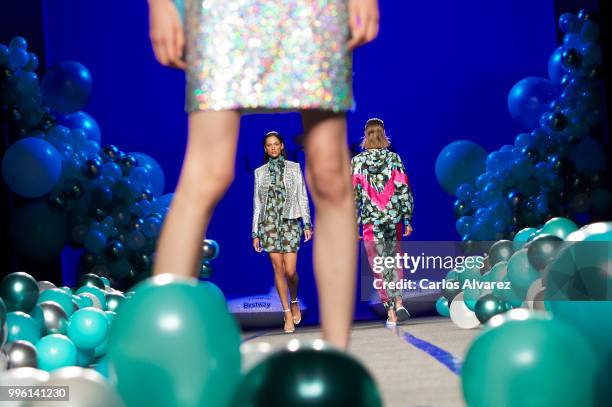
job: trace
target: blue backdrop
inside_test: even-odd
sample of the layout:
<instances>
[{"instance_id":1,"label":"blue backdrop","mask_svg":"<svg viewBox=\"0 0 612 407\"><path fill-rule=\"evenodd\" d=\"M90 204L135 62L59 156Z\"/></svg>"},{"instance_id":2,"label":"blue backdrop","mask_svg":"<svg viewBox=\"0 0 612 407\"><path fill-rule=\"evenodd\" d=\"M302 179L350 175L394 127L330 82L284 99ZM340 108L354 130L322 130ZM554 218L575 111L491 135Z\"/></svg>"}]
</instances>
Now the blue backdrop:
<instances>
[{"instance_id":1,"label":"blue backdrop","mask_svg":"<svg viewBox=\"0 0 612 407\"><path fill-rule=\"evenodd\" d=\"M375 42L357 50L354 56L354 85L357 109L349 114L349 142L355 143L361 138L364 121L373 115L384 119L395 150L404 158L415 197L414 240L457 240L452 212L453 199L438 186L434 172L435 159L442 148L455 139L470 139L488 150L512 143L515 135L523 130L509 115L506 105L507 93L514 83L527 76L546 76L547 59L556 46L553 1L512 0L484 1L442 0L433 2L381 1L381 31ZM94 94L87 110L98 122L102 130L102 145L115 144L125 151L141 151L157 159L166 173L166 192L174 191L186 143L186 116L184 112L184 80L182 72L162 67L155 61L148 37L148 15L145 1L108 1L46 0L44 6L47 64L65 60L77 60L89 67L94 79ZM290 148L296 148L291 139L302 132L298 114L245 116L242 121L235 182L217 209L208 234L221 244L221 256L214 261L215 271L213 279L229 297L266 293L274 282L268 256L252 251L250 235L252 192L252 169L261 164L261 136L272 128L285 134ZM301 279L300 296L310 305L316 305L316 295L310 262L311 244L306 244L300 252L298 268ZM367 309L360 303L357 318L368 317ZM308 321L316 321L317 313L311 313Z\"/></svg>"}]
</instances>

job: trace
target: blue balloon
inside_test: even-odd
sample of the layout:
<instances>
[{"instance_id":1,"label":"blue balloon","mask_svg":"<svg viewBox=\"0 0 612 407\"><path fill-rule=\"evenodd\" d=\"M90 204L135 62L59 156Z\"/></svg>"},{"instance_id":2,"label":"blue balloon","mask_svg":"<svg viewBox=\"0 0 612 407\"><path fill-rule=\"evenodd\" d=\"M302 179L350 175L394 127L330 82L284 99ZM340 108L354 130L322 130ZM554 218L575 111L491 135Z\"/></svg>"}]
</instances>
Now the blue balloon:
<instances>
[{"instance_id":1,"label":"blue balloon","mask_svg":"<svg viewBox=\"0 0 612 407\"><path fill-rule=\"evenodd\" d=\"M157 206L159 209L168 208L170 205L173 198L174 193L169 193L163 195L158 198L157 202Z\"/></svg>"},{"instance_id":2,"label":"blue balloon","mask_svg":"<svg viewBox=\"0 0 612 407\"><path fill-rule=\"evenodd\" d=\"M121 167L117 164L113 162L107 162L109 163L104 163L101 170L101 173L103 177L107 177L115 181L121 178L122 174Z\"/></svg>"},{"instance_id":3,"label":"blue balloon","mask_svg":"<svg viewBox=\"0 0 612 407\"><path fill-rule=\"evenodd\" d=\"M149 173L149 182L147 187L152 191L155 196L158 196L162 194L164 189L165 183L165 178L163 170L156 160L146 154L139 152L129 153L137 159L139 167L143 167L147 169Z\"/></svg>"},{"instance_id":4,"label":"blue balloon","mask_svg":"<svg viewBox=\"0 0 612 407\"><path fill-rule=\"evenodd\" d=\"M565 74L565 71L561 61L561 57L565 47L558 47L551 55L548 62L548 74L550 79L556 84L560 84L562 79Z\"/></svg>"},{"instance_id":5,"label":"blue balloon","mask_svg":"<svg viewBox=\"0 0 612 407\"><path fill-rule=\"evenodd\" d=\"M572 150L570 154L570 159L575 163L577 171L584 172L593 172L597 170L604 169L606 165L606 157L605 150L598 141L591 137L586 137L575 147Z\"/></svg>"},{"instance_id":6,"label":"blue balloon","mask_svg":"<svg viewBox=\"0 0 612 407\"><path fill-rule=\"evenodd\" d=\"M473 183L477 177L485 171L485 166L486 152L482 147L475 143L467 140L459 140L449 144L443 148L436 160L435 167L436 176L439 183L445 191L451 195L455 193L459 185L466 183Z\"/></svg>"},{"instance_id":7,"label":"blue balloon","mask_svg":"<svg viewBox=\"0 0 612 407\"><path fill-rule=\"evenodd\" d=\"M96 121L90 115L82 111L77 112L65 115L60 115L58 118L58 124L74 129L82 129L86 134L88 139L95 141L99 144L101 143L101 131Z\"/></svg>"},{"instance_id":8,"label":"blue balloon","mask_svg":"<svg viewBox=\"0 0 612 407\"><path fill-rule=\"evenodd\" d=\"M23 67L28 63L29 57L26 50L21 48L12 48L9 52L8 61L8 65L10 69L15 70L19 69Z\"/></svg>"},{"instance_id":9,"label":"blue balloon","mask_svg":"<svg viewBox=\"0 0 612 407\"><path fill-rule=\"evenodd\" d=\"M467 234L469 233L474 222L474 218L470 216L463 216L457 220L456 225L456 229L458 233L462 236Z\"/></svg>"},{"instance_id":10,"label":"blue balloon","mask_svg":"<svg viewBox=\"0 0 612 407\"><path fill-rule=\"evenodd\" d=\"M146 188L150 185L150 174L146 167L138 166L132 170L129 176L130 181L136 186L141 189Z\"/></svg>"},{"instance_id":11,"label":"blue balloon","mask_svg":"<svg viewBox=\"0 0 612 407\"><path fill-rule=\"evenodd\" d=\"M156 238L159 234L162 224L161 220L155 217L149 217L145 219L143 224L142 230L145 235L150 238Z\"/></svg>"},{"instance_id":12,"label":"blue balloon","mask_svg":"<svg viewBox=\"0 0 612 407\"><path fill-rule=\"evenodd\" d=\"M55 65L48 69L42 81L41 92L45 103L52 109L62 114L67 114L76 112L80 110L86 105L90 98L92 90L92 79L91 74L85 66L75 61L64 61Z\"/></svg>"},{"instance_id":13,"label":"blue balloon","mask_svg":"<svg viewBox=\"0 0 612 407\"><path fill-rule=\"evenodd\" d=\"M11 240L21 254L31 259L38 261L48 261L53 259L60 255L65 245L68 232L65 217L63 212L52 209L44 202L39 201L28 204L18 209L12 217L10 230L11 234Z\"/></svg>"},{"instance_id":14,"label":"blue balloon","mask_svg":"<svg viewBox=\"0 0 612 407\"><path fill-rule=\"evenodd\" d=\"M577 33L580 29L580 22L575 14L567 12L569 13L563 13L559 18L559 27L563 32L568 33Z\"/></svg>"},{"instance_id":15,"label":"blue balloon","mask_svg":"<svg viewBox=\"0 0 612 407\"><path fill-rule=\"evenodd\" d=\"M508 108L512 117L523 125L528 128L535 128L538 124L541 116L547 109L551 102L559 96L560 92L559 86L547 79L539 77L529 77L519 81L513 86L508 95Z\"/></svg>"},{"instance_id":16,"label":"blue balloon","mask_svg":"<svg viewBox=\"0 0 612 407\"><path fill-rule=\"evenodd\" d=\"M569 33L564 36L563 44L566 49L572 48L579 49L583 44L584 43L580 35L572 33Z\"/></svg>"},{"instance_id":17,"label":"blue balloon","mask_svg":"<svg viewBox=\"0 0 612 407\"><path fill-rule=\"evenodd\" d=\"M460 200L467 201L471 200L472 196L476 192L474 187L473 185L468 183L464 183L459 186L456 191L456 195Z\"/></svg>"},{"instance_id":18,"label":"blue balloon","mask_svg":"<svg viewBox=\"0 0 612 407\"><path fill-rule=\"evenodd\" d=\"M96 254L102 254L106 246L106 236L100 231L96 229L92 229L84 236L83 243L84 247L91 253Z\"/></svg>"},{"instance_id":19,"label":"blue balloon","mask_svg":"<svg viewBox=\"0 0 612 407\"><path fill-rule=\"evenodd\" d=\"M27 137L17 141L10 146L3 157L2 166L2 175L8 187L16 194L30 198L39 197L49 192L59 181L62 171L62 159L55 147L41 138Z\"/></svg>"},{"instance_id":20,"label":"blue balloon","mask_svg":"<svg viewBox=\"0 0 612 407\"><path fill-rule=\"evenodd\" d=\"M584 63L587 65L597 65L602 63L602 52L601 48L598 44L590 43L586 43L580 48L580 52L583 58Z\"/></svg>"}]
</instances>

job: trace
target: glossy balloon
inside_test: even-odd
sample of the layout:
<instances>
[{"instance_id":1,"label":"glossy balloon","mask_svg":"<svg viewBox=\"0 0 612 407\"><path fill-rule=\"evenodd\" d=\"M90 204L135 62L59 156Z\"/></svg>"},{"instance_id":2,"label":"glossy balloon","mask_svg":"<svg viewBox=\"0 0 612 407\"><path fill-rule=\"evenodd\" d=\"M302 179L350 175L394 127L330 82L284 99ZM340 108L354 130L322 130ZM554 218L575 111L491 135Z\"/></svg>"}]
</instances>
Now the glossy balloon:
<instances>
[{"instance_id":1,"label":"glossy balloon","mask_svg":"<svg viewBox=\"0 0 612 407\"><path fill-rule=\"evenodd\" d=\"M87 104L91 95L92 87L92 79L91 74L85 66L75 61L61 61L47 70L41 83L41 92L45 103L54 110L61 114L65 114L77 112Z\"/></svg>"},{"instance_id":2,"label":"glossy balloon","mask_svg":"<svg viewBox=\"0 0 612 407\"><path fill-rule=\"evenodd\" d=\"M477 318L482 324L486 323L489 319L495 315L505 312L507 310L504 301L498 297L493 294L485 294L477 300L474 308L474 312Z\"/></svg>"},{"instance_id":3,"label":"glossy balloon","mask_svg":"<svg viewBox=\"0 0 612 407\"><path fill-rule=\"evenodd\" d=\"M20 311L16 311L7 313L7 319L6 323L8 328L7 342L12 342L18 340L22 340L35 344L41 336L41 331L36 321L29 315Z\"/></svg>"},{"instance_id":4,"label":"glossy balloon","mask_svg":"<svg viewBox=\"0 0 612 407\"><path fill-rule=\"evenodd\" d=\"M102 343L106 339L108 332L108 320L104 312L99 309L91 307L86 307L77 311L71 316L68 328L68 336L79 349L93 349Z\"/></svg>"},{"instance_id":5,"label":"glossy balloon","mask_svg":"<svg viewBox=\"0 0 612 407\"><path fill-rule=\"evenodd\" d=\"M435 172L438 182L447 193L453 195L459 186L466 183L473 183L478 176L484 172L485 168L486 151L482 147L475 143L467 140L459 140L449 144L443 148L436 159L435 168Z\"/></svg>"},{"instance_id":6,"label":"glossy balloon","mask_svg":"<svg viewBox=\"0 0 612 407\"><path fill-rule=\"evenodd\" d=\"M466 329L471 329L475 328L480 325L480 323L474 312L467 307L464 301L464 293L462 292L457 295L453 300L450 305L450 315L451 319L459 328Z\"/></svg>"},{"instance_id":7,"label":"glossy balloon","mask_svg":"<svg viewBox=\"0 0 612 407\"><path fill-rule=\"evenodd\" d=\"M44 337L37 342L36 346L38 354L38 363L40 368L47 371L51 371L63 367L76 365L77 361L77 349L73 342L65 335L57 334L53 334Z\"/></svg>"},{"instance_id":8,"label":"glossy balloon","mask_svg":"<svg viewBox=\"0 0 612 407\"><path fill-rule=\"evenodd\" d=\"M24 272L17 272L6 275L0 282L0 307L0 322L4 323L6 311L20 311L28 313L31 312L39 296L39 289L35 279L30 275Z\"/></svg>"},{"instance_id":9,"label":"glossy balloon","mask_svg":"<svg viewBox=\"0 0 612 407\"><path fill-rule=\"evenodd\" d=\"M37 351L34 345L28 341L18 340L7 344L4 348L4 352L6 352L8 363L8 368L13 369L23 367L38 368L37 355Z\"/></svg>"},{"instance_id":10,"label":"glossy balloon","mask_svg":"<svg viewBox=\"0 0 612 407\"><path fill-rule=\"evenodd\" d=\"M74 310L72 302L72 296L61 289L56 288L47 290L43 291L38 299L38 303L49 301L55 302L61 307L68 317L72 314Z\"/></svg>"}]
</instances>

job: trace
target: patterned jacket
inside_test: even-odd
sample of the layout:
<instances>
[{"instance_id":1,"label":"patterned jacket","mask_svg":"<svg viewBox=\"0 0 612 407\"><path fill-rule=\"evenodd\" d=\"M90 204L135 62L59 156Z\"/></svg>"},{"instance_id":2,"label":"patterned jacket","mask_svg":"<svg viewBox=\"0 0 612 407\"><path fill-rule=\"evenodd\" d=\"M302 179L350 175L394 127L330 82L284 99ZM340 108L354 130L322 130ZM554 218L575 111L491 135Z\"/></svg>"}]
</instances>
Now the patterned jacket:
<instances>
[{"instance_id":1,"label":"patterned jacket","mask_svg":"<svg viewBox=\"0 0 612 407\"><path fill-rule=\"evenodd\" d=\"M285 159L283 177L286 194L286 198L283 210L283 218L290 219L296 219L301 217L304 224L309 225L311 221L309 207L308 198L304 181L299 163L287 160ZM259 223L263 221L270 182L270 177L268 165L267 163L255 169L254 208L252 226L252 233L257 233Z\"/></svg>"},{"instance_id":2,"label":"patterned jacket","mask_svg":"<svg viewBox=\"0 0 612 407\"><path fill-rule=\"evenodd\" d=\"M405 225L409 225L413 215L413 198L407 174L399 155L386 149L368 149L357 155L351 160L352 174L352 181L354 190L358 221L361 224L379 224L390 223L395 224L403 221Z\"/></svg>"}]
</instances>

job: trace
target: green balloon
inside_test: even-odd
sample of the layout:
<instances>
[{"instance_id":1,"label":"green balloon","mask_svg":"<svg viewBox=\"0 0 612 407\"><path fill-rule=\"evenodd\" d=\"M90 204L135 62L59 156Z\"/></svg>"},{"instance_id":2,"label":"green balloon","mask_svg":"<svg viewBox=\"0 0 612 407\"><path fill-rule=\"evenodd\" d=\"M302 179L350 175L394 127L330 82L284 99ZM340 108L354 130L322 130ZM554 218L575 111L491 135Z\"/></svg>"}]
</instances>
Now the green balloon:
<instances>
[{"instance_id":1,"label":"green balloon","mask_svg":"<svg viewBox=\"0 0 612 407\"><path fill-rule=\"evenodd\" d=\"M39 289L36 281L30 274L23 272L17 272L6 275L0 282L0 296L4 301L6 308L9 312L16 311L21 311L27 313L31 312L38 299L39 293Z\"/></svg>"},{"instance_id":2,"label":"green balloon","mask_svg":"<svg viewBox=\"0 0 612 407\"><path fill-rule=\"evenodd\" d=\"M7 329L7 343L19 340L23 340L35 344L40 338L41 334L41 330L37 322L29 315L20 311L13 312L9 312L6 319Z\"/></svg>"},{"instance_id":3,"label":"green balloon","mask_svg":"<svg viewBox=\"0 0 612 407\"><path fill-rule=\"evenodd\" d=\"M577 230L578 230L578 226L572 221L566 218L562 217L556 217L549 220L542 226L541 230L541 234L550 234L558 237L565 240L569 234Z\"/></svg>"},{"instance_id":4,"label":"green balloon","mask_svg":"<svg viewBox=\"0 0 612 407\"><path fill-rule=\"evenodd\" d=\"M52 334L41 338L36 344L38 364L39 369L50 371L63 367L76 365L77 361L77 349L72 341L64 335L60 334Z\"/></svg>"},{"instance_id":5,"label":"green balloon","mask_svg":"<svg viewBox=\"0 0 612 407\"><path fill-rule=\"evenodd\" d=\"M107 311L116 311L119 306L119 304L126 298L122 295L118 294L106 294L106 296L107 308L106 306Z\"/></svg>"},{"instance_id":6,"label":"green balloon","mask_svg":"<svg viewBox=\"0 0 612 407\"><path fill-rule=\"evenodd\" d=\"M93 361L96 355L96 353L94 349L82 349L77 347L77 358L76 365L82 367L88 367Z\"/></svg>"},{"instance_id":7,"label":"green balloon","mask_svg":"<svg viewBox=\"0 0 612 407\"><path fill-rule=\"evenodd\" d=\"M296 351L284 351L273 354L249 371L242 381L233 405L246 407L283 406L299 407L304 406L328 406L375 407L382 406L381 397L374 381L366 369L350 355L331 349L300 349Z\"/></svg>"},{"instance_id":8,"label":"green balloon","mask_svg":"<svg viewBox=\"0 0 612 407\"><path fill-rule=\"evenodd\" d=\"M105 284L101 277L95 274L91 273L87 273L79 277L78 282L78 287L88 286L92 286L97 287L103 290L105 288Z\"/></svg>"},{"instance_id":9,"label":"green balloon","mask_svg":"<svg viewBox=\"0 0 612 407\"><path fill-rule=\"evenodd\" d=\"M77 311L71 316L68 328L68 336L79 349L92 350L103 342L106 338L108 334L108 320L106 314L102 310L92 307L86 307Z\"/></svg>"},{"instance_id":10,"label":"green balloon","mask_svg":"<svg viewBox=\"0 0 612 407\"><path fill-rule=\"evenodd\" d=\"M78 294L87 293L91 293L95 295L99 300L102 308L102 310L106 310L107 305L106 302L106 295L105 291L104 291L99 288L94 286L87 285L79 288L76 292L77 296Z\"/></svg>"},{"instance_id":11,"label":"green balloon","mask_svg":"<svg viewBox=\"0 0 612 407\"><path fill-rule=\"evenodd\" d=\"M464 290L464 302L468 309L474 311L477 301L482 294L481 290L480 290L476 288L468 288Z\"/></svg>"},{"instance_id":12,"label":"green balloon","mask_svg":"<svg viewBox=\"0 0 612 407\"><path fill-rule=\"evenodd\" d=\"M226 303L208 286L200 284L194 279L179 278L166 274L148 279L138 284L132 297L122 301L110 332L107 355L110 373L117 378L117 390L127 405L137 405L173 407L212 406L224 406L228 404L240 379L240 340L237 324L228 311Z\"/></svg>"},{"instance_id":13,"label":"green balloon","mask_svg":"<svg viewBox=\"0 0 612 407\"><path fill-rule=\"evenodd\" d=\"M470 264L470 267L464 266L462 271L455 269L458 279L461 283L461 287L463 287L463 283L467 280L470 280L470 283L475 280L479 280L481 276L480 269L474 261L474 264Z\"/></svg>"},{"instance_id":14,"label":"green balloon","mask_svg":"<svg viewBox=\"0 0 612 407\"><path fill-rule=\"evenodd\" d=\"M476 302L474 309L475 314L478 320L483 324L484 324L491 318L496 315L503 313L507 310L504 300L493 294L489 293L481 296Z\"/></svg>"},{"instance_id":15,"label":"green balloon","mask_svg":"<svg viewBox=\"0 0 612 407\"><path fill-rule=\"evenodd\" d=\"M502 261L494 265L488 273L486 274L487 278L485 281L496 282L501 282L506 276L508 271L507 266L508 262Z\"/></svg>"},{"instance_id":16,"label":"green balloon","mask_svg":"<svg viewBox=\"0 0 612 407\"><path fill-rule=\"evenodd\" d=\"M514 251L514 243L508 240L500 240L493 244L489 250L488 254L489 256L489 261L492 266L502 261L508 261L512 255Z\"/></svg>"},{"instance_id":17,"label":"green balloon","mask_svg":"<svg viewBox=\"0 0 612 407\"><path fill-rule=\"evenodd\" d=\"M520 296L525 297L527 291L533 282L541 276L536 269L530 264L528 257L528 249L521 249L513 254L508 262L507 267L508 270L507 277L511 284L512 289Z\"/></svg>"},{"instance_id":18,"label":"green balloon","mask_svg":"<svg viewBox=\"0 0 612 407\"><path fill-rule=\"evenodd\" d=\"M566 407L592 405L594 381L596 376L597 360L595 354L583 337L562 321L528 317L527 321L510 320L495 328L486 330L473 342L468 351L462 367L462 387L465 400L470 407L512 406Z\"/></svg>"},{"instance_id":19,"label":"green balloon","mask_svg":"<svg viewBox=\"0 0 612 407\"><path fill-rule=\"evenodd\" d=\"M65 286L61 287L57 287L60 289L64 291L68 294L72 295L73 294L73 290L69 287Z\"/></svg>"},{"instance_id":20,"label":"green balloon","mask_svg":"<svg viewBox=\"0 0 612 407\"><path fill-rule=\"evenodd\" d=\"M101 276L100 277L100 278L103 282L105 287L109 287L111 285L109 279L107 277Z\"/></svg>"},{"instance_id":21,"label":"green balloon","mask_svg":"<svg viewBox=\"0 0 612 407\"><path fill-rule=\"evenodd\" d=\"M6 320L7 309L5 304L2 298L0 296L0 326L2 326Z\"/></svg>"},{"instance_id":22,"label":"green balloon","mask_svg":"<svg viewBox=\"0 0 612 407\"><path fill-rule=\"evenodd\" d=\"M43 291L40 295L38 302L39 303L46 301L52 301L57 303L64 311L69 318L74 311L74 307L72 303L72 296L66 293L63 289L54 288Z\"/></svg>"},{"instance_id":23,"label":"green balloon","mask_svg":"<svg viewBox=\"0 0 612 407\"><path fill-rule=\"evenodd\" d=\"M73 295L72 297L75 302L76 302L79 309L88 307L92 307L94 304L92 299L86 296L82 295Z\"/></svg>"},{"instance_id":24,"label":"green balloon","mask_svg":"<svg viewBox=\"0 0 612 407\"><path fill-rule=\"evenodd\" d=\"M520 250L525 244L533 234L537 233L538 230L535 228L525 228L516 233L514 237L513 242L513 247L514 251Z\"/></svg>"},{"instance_id":25,"label":"green balloon","mask_svg":"<svg viewBox=\"0 0 612 407\"><path fill-rule=\"evenodd\" d=\"M437 311L441 316L448 317L450 316L449 301L443 296L442 296L437 299L435 306Z\"/></svg>"}]
</instances>

